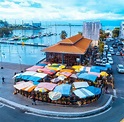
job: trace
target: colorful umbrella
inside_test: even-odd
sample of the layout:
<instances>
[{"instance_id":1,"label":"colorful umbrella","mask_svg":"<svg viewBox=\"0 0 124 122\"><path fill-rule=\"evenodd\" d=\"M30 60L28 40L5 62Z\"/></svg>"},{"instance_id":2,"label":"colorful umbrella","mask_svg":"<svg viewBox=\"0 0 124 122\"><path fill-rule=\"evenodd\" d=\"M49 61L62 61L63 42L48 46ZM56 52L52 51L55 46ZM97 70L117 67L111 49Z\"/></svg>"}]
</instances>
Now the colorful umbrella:
<instances>
[{"instance_id":1,"label":"colorful umbrella","mask_svg":"<svg viewBox=\"0 0 124 122\"><path fill-rule=\"evenodd\" d=\"M100 75L103 76L107 76L109 75L105 72L101 72Z\"/></svg>"},{"instance_id":2,"label":"colorful umbrella","mask_svg":"<svg viewBox=\"0 0 124 122\"><path fill-rule=\"evenodd\" d=\"M43 93L49 91L47 89L43 88L36 87L34 90L34 91L38 91Z\"/></svg>"}]
</instances>

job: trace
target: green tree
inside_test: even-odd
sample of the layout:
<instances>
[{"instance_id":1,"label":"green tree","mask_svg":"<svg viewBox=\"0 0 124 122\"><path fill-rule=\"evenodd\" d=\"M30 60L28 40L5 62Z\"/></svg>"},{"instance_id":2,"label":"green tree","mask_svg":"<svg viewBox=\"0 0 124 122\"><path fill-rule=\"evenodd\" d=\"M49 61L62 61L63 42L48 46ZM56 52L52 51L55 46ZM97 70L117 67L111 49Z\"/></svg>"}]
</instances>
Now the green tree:
<instances>
[{"instance_id":1,"label":"green tree","mask_svg":"<svg viewBox=\"0 0 124 122\"><path fill-rule=\"evenodd\" d=\"M60 38L62 39L66 39L67 35L66 31L64 29L62 32L61 30Z\"/></svg>"},{"instance_id":2,"label":"green tree","mask_svg":"<svg viewBox=\"0 0 124 122\"><path fill-rule=\"evenodd\" d=\"M118 27L114 28L113 32L112 30L113 37L118 37L119 35L120 28L116 28Z\"/></svg>"},{"instance_id":3,"label":"green tree","mask_svg":"<svg viewBox=\"0 0 124 122\"><path fill-rule=\"evenodd\" d=\"M104 48L104 44L101 40L99 43L99 52L102 53Z\"/></svg>"},{"instance_id":4,"label":"green tree","mask_svg":"<svg viewBox=\"0 0 124 122\"><path fill-rule=\"evenodd\" d=\"M78 34L83 35L83 33L82 32L78 32Z\"/></svg>"}]
</instances>

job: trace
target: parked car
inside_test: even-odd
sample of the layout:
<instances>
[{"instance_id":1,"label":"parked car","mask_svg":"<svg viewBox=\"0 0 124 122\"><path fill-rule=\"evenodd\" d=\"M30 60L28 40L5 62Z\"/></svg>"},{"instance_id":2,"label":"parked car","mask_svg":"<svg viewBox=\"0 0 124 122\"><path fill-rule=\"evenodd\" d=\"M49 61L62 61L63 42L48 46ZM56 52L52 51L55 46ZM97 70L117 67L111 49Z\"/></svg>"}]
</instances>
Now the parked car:
<instances>
[{"instance_id":1,"label":"parked car","mask_svg":"<svg viewBox=\"0 0 124 122\"><path fill-rule=\"evenodd\" d=\"M107 64L103 62L104 61L100 59L96 59L95 64L101 66L105 66Z\"/></svg>"},{"instance_id":2,"label":"parked car","mask_svg":"<svg viewBox=\"0 0 124 122\"><path fill-rule=\"evenodd\" d=\"M113 43L112 46L113 48L117 48L117 44L115 43Z\"/></svg>"},{"instance_id":3,"label":"parked car","mask_svg":"<svg viewBox=\"0 0 124 122\"><path fill-rule=\"evenodd\" d=\"M116 53L117 56L120 56L120 52L118 50Z\"/></svg>"},{"instance_id":4,"label":"parked car","mask_svg":"<svg viewBox=\"0 0 124 122\"><path fill-rule=\"evenodd\" d=\"M107 63L107 58L105 56L102 60L103 63Z\"/></svg>"},{"instance_id":5,"label":"parked car","mask_svg":"<svg viewBox=\"0 0 124 122\"><path fill-rule=\"evenodd\" d=\"M117 67L118 74L119 73L124 73L124 66L122 64L118 64Z\"/></svg>"},{"instance_id":6,"label":"parked car","mask_svg":"<svg viewBox=\"0 0 124 122\"><path fill-rule=\"evenodd\" d=\"M104 50L108 50L108 45L104 45Z\"/></svg>"},{"instance_id":7,"label":"parked car","mask_svg":"<svg viewBox=\"0 0 124 122\"><path fill-rule=\"evenodd\" d=\"M107 59L112 58L112 55L111 54L107 54Z\"/></svg>"},{"instance_id":8,"label":"parked car","mask_svg":"<svg viewBox=\"0 0 124 122\"><path fill-rule=\"evenodd\" d=\"M110 52L113 51L113 47L109 47L109 50Z\"/></svg>"},{"instance_id":9,"label":"parked car","mask_svg":"<svg viewBox=\"0 0 124 122\"><path fill-rule=\"evenodd\" d=\"M108 59L108 63L113 64L113 60L114 59L110 58Z\"/></svg>"},{"instance_id":10,"label":"parked car","mask_svg":"<svg viewBox=\"0 0 124 122\"><path fill-rule=\"evenodd\" d=\"M124 56L124 52L123 49L120 53L121 56Z\"/></svg>"},{"instance_id":11,"label":"parked car","mask_svg":"<svg viewBox=\"0 0 124 122\"><path fill-rule=\"evenodd\" d=\"M116 53L113 51L111 51L111 54L114 55Z\"/></svg>"}]
</instances>

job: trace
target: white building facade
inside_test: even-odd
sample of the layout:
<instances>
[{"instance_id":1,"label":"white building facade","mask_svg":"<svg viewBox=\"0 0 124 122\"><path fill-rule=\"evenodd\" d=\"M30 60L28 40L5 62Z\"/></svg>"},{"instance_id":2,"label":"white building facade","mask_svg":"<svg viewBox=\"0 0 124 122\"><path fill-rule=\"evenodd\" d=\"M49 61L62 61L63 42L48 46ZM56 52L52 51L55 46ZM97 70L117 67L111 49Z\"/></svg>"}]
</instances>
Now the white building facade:
<instances>
[{"instance_id":1,"label":"white building facade","mask_svg":"<svg viewBox=\"0 0 124 122\"><path fill-rule=\"evenodd\" d=\"M92 44L97 46L98 45L99 35L101 27L101 23L99 22L84 22L83 25L83 36L86 38L93 40L92 42L94 43Z\"/></svg>"},{"instance_id":2,"label":"white building facade","mask_svg":"<svg viewBox=\"0 0 124 122\"><path fill-rule=\"evenodd\" d=\"M124 39L124 21L123 21L120 26L119 38L122 39Z\"/></svg>"}]
</instances>

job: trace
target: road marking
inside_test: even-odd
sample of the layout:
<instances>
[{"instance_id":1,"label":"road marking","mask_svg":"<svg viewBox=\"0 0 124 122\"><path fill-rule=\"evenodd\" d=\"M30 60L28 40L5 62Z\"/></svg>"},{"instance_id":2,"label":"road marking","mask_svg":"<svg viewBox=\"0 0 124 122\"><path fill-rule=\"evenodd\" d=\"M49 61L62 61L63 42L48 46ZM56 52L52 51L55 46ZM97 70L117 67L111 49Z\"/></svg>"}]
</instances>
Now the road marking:
<instances>
[{"instance_id":1,"label":"road marking","mask_svg":"<svg viewBox=\"0 0 124 122\"><path fill-rule=\"evenodd\" d=\"M3 105L12 109L16 109L13 107L5 104Z\"/></svg>"},{"instance_id":2,"label":"road marking","mask_svg":"<svg viewBox=\"0 0 124 122\"><path fill-rule=\"evenodd\" d=\"M57 117L49 116L45 115L47 116L38 114L27 112L24 113L27 114L37 116L46 118L50 118L63 119L82 119L94 117L99 116L103 114L104 114L112 109L112 107L111 107L105 111L102 112L94 115L90 115L86 117L73 117L75 118L69 117Z\"/></svg>"},{"instance_id":3,"label":"road marking","mask_svg":"<svg viewBox=\"0 0 124 122\"><path fill-rule=\"evenodd\" d=\"M1 109L4 105L5 104L0 103L0 107Z\"/></svg>"},{"instance_id":4,"label":"road marking","mask_svg":"<svg viewBox=\"0 0 124 122\"><path fill-rule=\"evenodd\" d=\"M113 89L114 97L118 98L117 97L117 94L115 89Z\"/></svg>"}]
</instances>

